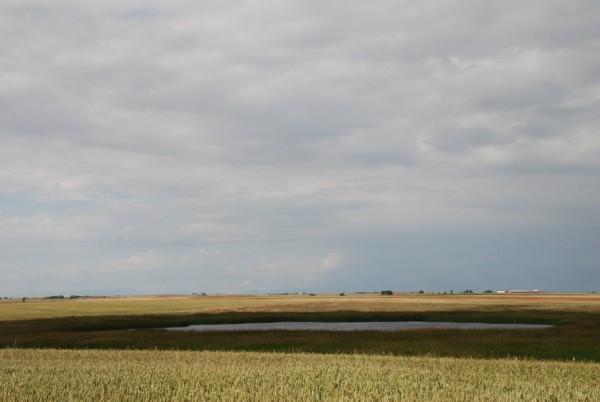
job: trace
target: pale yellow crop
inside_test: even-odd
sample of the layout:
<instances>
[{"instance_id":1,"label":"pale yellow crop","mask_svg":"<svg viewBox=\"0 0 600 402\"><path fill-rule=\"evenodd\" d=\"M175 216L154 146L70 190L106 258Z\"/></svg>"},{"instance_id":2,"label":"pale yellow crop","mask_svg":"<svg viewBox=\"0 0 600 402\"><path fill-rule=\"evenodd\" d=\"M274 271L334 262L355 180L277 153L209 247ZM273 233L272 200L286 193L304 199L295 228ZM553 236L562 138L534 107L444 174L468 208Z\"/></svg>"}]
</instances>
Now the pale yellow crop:
<instances>
[{"instance_id":1,"label":"pale yellow crop","mask_svg":"<svg viewBox=\"0 0 600 402\"><path fill-rule=\"evenodd\" d=\"M262 401L349 400L490 401L579 400L600 401L600 364L594 363L440 358L351 355L328 355L210 352L40 350L0 349L0 401L164 401Z\"/></svg>"}]
</instances>

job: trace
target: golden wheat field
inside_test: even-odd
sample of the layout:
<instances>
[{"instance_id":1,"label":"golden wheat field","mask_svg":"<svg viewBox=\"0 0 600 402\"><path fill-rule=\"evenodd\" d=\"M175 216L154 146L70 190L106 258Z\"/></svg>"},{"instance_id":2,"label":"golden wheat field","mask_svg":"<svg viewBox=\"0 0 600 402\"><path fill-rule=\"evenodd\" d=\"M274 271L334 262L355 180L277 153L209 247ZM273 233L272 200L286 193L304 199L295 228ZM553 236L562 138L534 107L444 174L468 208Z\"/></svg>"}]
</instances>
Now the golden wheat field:
<instances>
[{"instance_id":1,"label":"golden wheat field","mask_svg":"<svg viewBox=\"0 0 600 402\"><path fill-rule=\"evenodd\" d=\"M165 400L180 401L215 400L281 401L318 400L430 400L436 401L465 400L510 401L521 400L600 401L600 365L595 363L460 359L446 358L351 355L286 354L235 352L35 350L2 349L0 353L0 401L72 400L105 401L138 400L142 401Z\"/></svg>"},{"instance_id":2,"label":"golden wheat field","mask_svg":"<svg viewBox=\"0 0 600 402\"><path fill-rule=\"evenodd\" d=\"M506 309L517 309L536 311L552 310L567 311L583 311L596 312L600 311L600 295L567 295L545 294L543 295L401 295L389 296L367 295L349 295L344 297L329 295L305 296L208 296L204 297L180 296L113 297L70 300L56 300L32 299L24 303L20 301L0 302L0 321L79 316L166 314L215 313L236 311L255 312L286 312L375 311L382 312L457 311L490 311Z\"/></svg>"}]
</instances>

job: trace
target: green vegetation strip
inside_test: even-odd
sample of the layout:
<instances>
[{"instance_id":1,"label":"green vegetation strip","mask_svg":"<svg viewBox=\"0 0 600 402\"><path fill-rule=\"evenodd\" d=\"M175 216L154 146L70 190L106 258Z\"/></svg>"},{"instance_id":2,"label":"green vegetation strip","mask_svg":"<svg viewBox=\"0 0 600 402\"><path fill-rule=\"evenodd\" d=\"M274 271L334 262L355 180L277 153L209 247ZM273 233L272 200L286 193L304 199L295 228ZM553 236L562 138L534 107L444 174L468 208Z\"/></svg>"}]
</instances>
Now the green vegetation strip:
<instances>
[{"instance_id":1,"label":"green vegetation strip","mask_svg":"<svg viewBox=\"0 0 600 402\"><path fill-rule=\"evenodd\" d=\"M600 400L600 364L593 363L498 360L352 355L329 355L215 352L26 350L0 349L0 401L88 400L101 401L132 400L140 401L161 400L193 401L230 400L264 401L303 400L430 400L434 401L465 400L499 401L532 400Z\"/></svg>"},{"instance_id":2,"label":"green vegetation strip","mask_svg":"<svg viewBox=\"0 0 600 402\"><path fill-rule=\"evenodd\" d=\"M141 349L285 352L384 354L493 358L512 356L542 359L600 361L600 313L507 311L487 312L454 312L333 312L311 313L237 313L136 316L80 317L0 322L0 347L40 348L123 349ZM540 323L555 324L553 328L532 331L526 330L486 330L482 331L440 330L425 330L390 333L364 332L341 333L322 331L267 331L263 333L240 332L236 333L175 333L151 328L207 323L298 321L400 321L404 320L469 322Z\"/></svg>"},{"instance_id":3,"label":"green vegetation strip","mask_svg":"<svg viewBox=\"0 0 600 402\"><path fill-rule=\"evenodd\" d=\"M111 349L142 349L283 352L386 354L419 356L495 358L514 357L569 361L600 361L600 313L554 311L508 311L489 312L375 312L263 313L235 312L215 314L80 317L0 322L0 347L40 348ZM400 321L404 320L470 322L523 323L542 323L555 324L552 328L533 331L527 330L421 330L390 333L372 332L352 332L344 333L321 331L289 331L193 333L178 333L151 329L170 326L179 326L202 323L216 323L298 321L321 321L325 322L348 321Z\"/></svg>"}]
</instances>

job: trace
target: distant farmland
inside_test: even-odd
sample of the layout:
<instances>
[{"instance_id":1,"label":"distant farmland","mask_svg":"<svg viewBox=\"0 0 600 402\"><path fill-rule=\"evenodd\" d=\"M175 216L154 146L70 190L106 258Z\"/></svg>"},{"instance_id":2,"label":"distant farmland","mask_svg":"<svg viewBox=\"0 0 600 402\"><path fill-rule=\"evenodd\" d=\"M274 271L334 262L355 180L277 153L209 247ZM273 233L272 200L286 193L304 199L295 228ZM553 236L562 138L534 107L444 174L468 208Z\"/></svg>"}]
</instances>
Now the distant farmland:
<instances>
[{"instance_id":1,"label":"distant farmland","mask_svg":"<svg viewBox=\"0 0 600 402\"><path fill-rule=\"evenodd\" d=\"M546 294L544 295L402 295L388 296L366 295L330 296L325 295L307 296L176 296L118 297L64 300L31 299L24 303L20 301L0 301L0 321L85 316L95 316L167 314L219 313L236 311L253 312L318 312L347 311L410 312L451 311L496 311L510 309L553 311L600 312L600 295L562 295Z\"/></svg>"}]
</instances>

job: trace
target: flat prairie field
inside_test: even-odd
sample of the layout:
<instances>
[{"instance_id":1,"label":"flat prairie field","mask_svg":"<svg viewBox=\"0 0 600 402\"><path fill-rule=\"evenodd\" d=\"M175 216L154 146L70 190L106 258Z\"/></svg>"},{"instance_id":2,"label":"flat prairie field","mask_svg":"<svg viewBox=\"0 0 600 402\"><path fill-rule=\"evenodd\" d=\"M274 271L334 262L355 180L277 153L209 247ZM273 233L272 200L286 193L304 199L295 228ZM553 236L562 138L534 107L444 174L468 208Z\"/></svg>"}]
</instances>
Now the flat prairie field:
<instances>
[{"instance_id":1,"label":"flat prairie field","mask_svg":"<svg viewBox=\"0 0 600 402\"><path fill-rule=\"evenodd\" d=\"M594 295L380 295L254 296L177 296L92 298L61 300L0 301L0 401L43 400L244 400L253 401L308 400L486 400L490 401L517 400L600 401L600 296ZM204 324L258 323L280 321L350 322L355 321L426 321L551 324L548 328L532 330L415 330L392 332L277 331L251 332L168 332L159 328Z\"/></svg>"},{"instance_id":2,"label":"flat prairie field","mask_svg":"<svg viewBox=\"0 0 600 402\"><path fill-rule=\"evenodd\" d=\"M247 401L356 400L389 401L393 400L466 401L527 401L538 400L561 401L600 401L600 363L522 361L513 359L490 360L395 356L206 352L56 350L0 349L0 401L77 400L98 401L135 400L212 401L243 400Z\"/></svg>"},{"instance_id":3,"label":"flat prairie field","mask_svg":"<svg viewBox=\"0 0 600 402\"><path fill-rule=\"evenodd\" d=\"M17 301L0 301L0 321L90 316L116 316L241 312L326 312L349 311L372 312L428 312L461 311L501 311L506 310L600 312L600 294L513 294L499 295L398 295L390 296L368 295L329 296L325 295L309 296L305 295L265 296L155 296L121 297L67 299L63 300L31 299L25 302Z\"/></svg>"},{"instance_id":4,"label":"flat prairie field","mask_svg":"<svg viewBox=\"0 0 600 402\"><path fill-rule=\"evenodd\" d=\"M352 295L218 296L163 296L91 298L56 300L38 299L0 302L0 347L29 348L193 350L200 351L244 351L288 353L357 354L481 358L497 358L516 357L530 359L600 362L600 294L518 294L492 295ZM258 333L249 331L200 333L183 331L170 332L159 329L200 324L223 324L277 322L281 321L353 322L362 321L428 321L441 322L548 324L550 328L531 330L484 329L480 330L427 329L392 332L287 331L275 330Z\"/></svg>"}]
</instances>

